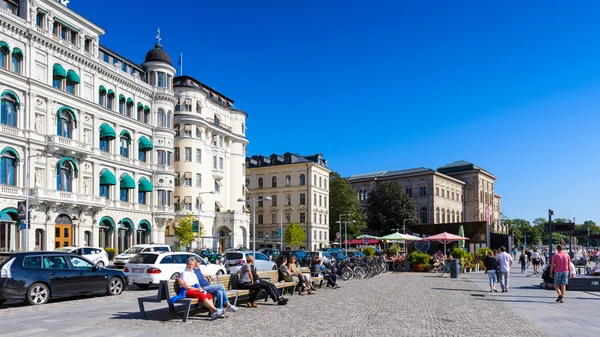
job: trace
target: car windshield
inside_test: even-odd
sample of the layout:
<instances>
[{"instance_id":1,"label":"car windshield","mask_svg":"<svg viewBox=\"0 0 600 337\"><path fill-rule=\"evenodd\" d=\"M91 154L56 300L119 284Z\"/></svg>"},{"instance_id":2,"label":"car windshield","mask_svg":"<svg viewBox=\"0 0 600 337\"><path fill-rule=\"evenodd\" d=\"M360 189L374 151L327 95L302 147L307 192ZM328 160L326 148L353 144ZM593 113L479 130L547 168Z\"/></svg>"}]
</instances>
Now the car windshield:
<instances>
[{"instance_id":1,"label":"car windshield","mask_svg":"<svg viewBox=\"0 0 600 337\"><path fill-rule=\"evenodd\" d=\"M139 254L135 256L129 261L129 263L136 264L153 264L156 262L158 255L154 254Z\"/></svg>"},{"instance_id":2,"label":"car windshield","mask_svg":"<svg viewBox=\"0 0 600 337\"><path fill-rule=\"evenodd\" d=\"M62 247L61 248L57 248L53 251L61 252L65 252L67 253L71 252L72 248Z\"/></svg>"},{"instance_id":3,"label":"car windshield","mask_svg":"<svg viewBox=\"0 0 600 337\"><path fill-rule=\"evenodd\" d=\"M228 253L225 255L225 259L228 260L238 260L243 259L243 254L241 253Z\"/></svg>"},{"instance_id":4,"label":"car windshield","mask_svg":"<svg viewBox=\"0 0 600 337\"><path fill-rule=\"evenodd\" d=\"M137 254L141 252L142 252L145 247L130 247L130 248L124 251L123 254Z\"/></svg>"}]
</instances>

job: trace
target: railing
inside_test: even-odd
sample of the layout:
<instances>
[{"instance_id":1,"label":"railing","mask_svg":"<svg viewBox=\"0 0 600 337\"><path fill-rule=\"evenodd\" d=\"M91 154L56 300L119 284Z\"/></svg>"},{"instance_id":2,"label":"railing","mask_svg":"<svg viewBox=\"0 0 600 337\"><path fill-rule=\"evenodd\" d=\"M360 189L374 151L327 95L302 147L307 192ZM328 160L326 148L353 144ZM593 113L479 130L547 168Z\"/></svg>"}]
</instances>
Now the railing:
<instances>
[{"instance_id":1,"label":"railing","mask_svg":"<svg viewBox=\"0 0 600 337\"><path fill-rule=\"evenodd\" d=\"M157 171L172 172L174 172L174 167L167 165L157 165Z\"/></svg>"},{"instance_id":2,"label":"railing","mask_svg":"<svg viewBox=\"0 0 600 337\"><path fill-rule=\"evenodd\" d=\"M214 118L213 119L209 118L206 118L207 121L214 126L231 132L232 128L229 126L222 124L221 122L215 123Z\"/></svg>"},{"instance_id":3,"label":"railing","mask_svg":"<svg viewBox=\"0 0 600 337\"><path fill-rule=\"evenodd\" d=\"M1 186L0 189L0 194L7 195L19 196L23 195L23 190L22 188L6 186Z\"/></svg>"},{"instance_id":4,"label":"railing","mask_svg":"<svg viewBox=\"0 0 600 337\"><path fill-rule=\"evenodd\" d=\"M100 206L106 206L105 198L63 191L59 191L55 190L39 188L32 188L30 194L32 198L36 198L42 200L51 200L56 201L71 202L77 204L86 204Z\"/></svg>"},{"instance_id":5,"label":"railing","mask_svg":"<svg viewBox=\"0 0 600 337\"><path fill-rule=\"evenodd\" d=\"M22 132L19 129L4 125L1 125L0 128L1 133L4 134L15 136L22 136ZM1 9L0 12L2 12Z\"/></svg>"},{"instance_id":6,"label":"railing","mask_svg":"<svg viewBox=\"0 0 600 337\"><path fill-rule=\"evenodd\" d=\"M54 135L48 137L48 143L51 144L57 144L58 146L65 147L65 146L74 149L88 153L92 152L90 145L68 138L60 136Z\"/></svg>"},{"instance_id":7,"label":"railing","mask_svg":"<svg viewBox=\"0 0 600 337\"><path fill-rule=\"evenodd\" d=\"M26 25L26 21L20 17L9 12L5 10L0 10L0 16L2 16L11 20L13 20L22 24L22 25Z\"/></svg>"},{"instance_id":8,"label":"railing","mask_svg":"<svg viewBox=\"0 0 600 337\"><path fill-rule=\"evenodd\" d=\"M174 207L172 206L156 206L156 212L161 213L174 213Z\"/></svg>"},{"instance_id":9,"label":"railing","mask_svg":"<svg viewBox=\"0 0 600 337\"><path fill-rule=\"evenodd\" d=\"M137 210L144 211L150 211L150 206L142 204L136 204L135 207Z\"/></svg>"},{"instance_id":10,"label":"railing","mask_svg":"<svg viewBox=\"0 0 600 337\"><path fill-rule=\"evenodd\" d=\"M213 179L220 180L225 176L224 170L220 169L212 169L212 173Z\"/></svg>"}]
</instances>

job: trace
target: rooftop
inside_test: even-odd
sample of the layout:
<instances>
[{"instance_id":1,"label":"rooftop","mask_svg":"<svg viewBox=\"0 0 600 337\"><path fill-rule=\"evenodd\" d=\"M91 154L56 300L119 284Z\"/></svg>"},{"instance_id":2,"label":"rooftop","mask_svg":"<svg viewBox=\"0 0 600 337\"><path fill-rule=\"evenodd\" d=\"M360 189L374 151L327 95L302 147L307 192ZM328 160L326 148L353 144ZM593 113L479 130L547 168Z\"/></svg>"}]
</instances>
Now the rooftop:
<instances>
[{"instance_id":1,"label":"rooftop","mask_svg":"<svg viewBox=\"0 0 600 337\"><path fill-rule=\"evenodd\" d=\"M479 170L484 172L492 176L494 175L472 163L467 162L463 160L459 160L441 167L436 170L441 173L448 174L466 171Z\"/></svg>"},{"instance_id":2,"label":"rooftop","mask_svg":"<svg viewBox=\"0 0 600 337\"><path fill-rule=\"evenodd\" d=\"M318 154L304 156L294 153L287 152L282 155L273 154L267 157L260 155L255 155L251 157L246 158L246 168L260 167L280 165L286 165L300 163L312 162L321 166L327 168L327 160L323 158L322 153L316 153Z\"/></svg>"},{"instance_id":3,"label":"rooftop","mask_svg":"<svg viewBox=\"0 0 600 337\"><path fill-rule=\"evenodd\" d=\"M434 172L434 170L428 168L422 167L414 168L402 170L384 171L380 171L371 173L351 175L347 180L371 179L376 178L388 178L419 173L425 173Z\"/></svg>"}]
</instances>

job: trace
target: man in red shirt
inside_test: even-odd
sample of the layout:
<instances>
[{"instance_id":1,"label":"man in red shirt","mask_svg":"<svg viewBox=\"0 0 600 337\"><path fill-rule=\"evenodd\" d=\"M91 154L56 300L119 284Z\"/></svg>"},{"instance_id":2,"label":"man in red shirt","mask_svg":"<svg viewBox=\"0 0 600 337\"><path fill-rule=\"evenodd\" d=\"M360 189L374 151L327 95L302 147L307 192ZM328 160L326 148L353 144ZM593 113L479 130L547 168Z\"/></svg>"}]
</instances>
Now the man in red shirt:
<instances>
[{"instance_id":1,"label":"man in red shirt","mask_svg":"<svg viewBox=\"0 0 600 337\"><path fill-rule=\"evenodd\" d=\"M552 262L550 271L550 275L554 274L554 286L558 294L557 302L564 303L564 299L566 292L566 286L568 283L568 279L574 275L570 275L570 256L562 251L562 245L557 245L556 249L558 253L552 256Z\"/></svg>"}]
</instances>

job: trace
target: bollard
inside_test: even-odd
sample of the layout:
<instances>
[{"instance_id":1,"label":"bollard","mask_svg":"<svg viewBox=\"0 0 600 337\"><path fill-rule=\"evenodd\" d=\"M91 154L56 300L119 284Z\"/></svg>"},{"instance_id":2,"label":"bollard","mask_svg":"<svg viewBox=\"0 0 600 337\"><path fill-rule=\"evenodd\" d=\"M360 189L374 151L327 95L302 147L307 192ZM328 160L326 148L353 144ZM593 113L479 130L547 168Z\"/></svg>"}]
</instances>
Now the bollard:
<instances>
[{"instance_id":1,"label":"bollard","mask_svg":"<svg viewBox=\"0 0 600 337\"><path fill-rule=\"evenodd\" d=\"M451 259L449 260L450 266L450 277L453 278L458 278L459 276L459 268L460 268L458 259Z\"/></svg>"}]
</instances>

